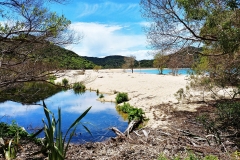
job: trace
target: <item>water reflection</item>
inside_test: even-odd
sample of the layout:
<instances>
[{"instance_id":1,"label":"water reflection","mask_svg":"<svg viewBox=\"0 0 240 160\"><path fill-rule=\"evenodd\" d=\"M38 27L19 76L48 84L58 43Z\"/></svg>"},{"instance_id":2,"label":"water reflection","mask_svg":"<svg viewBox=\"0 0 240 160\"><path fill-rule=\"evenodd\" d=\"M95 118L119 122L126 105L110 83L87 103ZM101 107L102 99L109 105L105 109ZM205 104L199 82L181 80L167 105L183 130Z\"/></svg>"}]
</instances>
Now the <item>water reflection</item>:
<instances>
[{"instance_id":1,"label":"water reflection","mask_svg":"<svg viewBox=\"0 0 240 160\"><path fill-rule=\"evenodd\" d=\"M76 118L88 108L92 105L92 108L87 115L83 118L81 122L88 127L91 132L93 137L87 133L83 127L79 126L77 130L77 135L73 138L73 142L96 141L100 141L106 139L106 138L115 136L115 134L107 128L114 126L118 128L122 131L124 131L128 125L126 120L125 120L116 112L115 104L110 102L102 103L96 100L98 98L95 92L86 91L84 94L75 94L73 90L69 90L65 91L62 91L44 100L49 110L51 110L57 118L57 110L59 106L62 111L62 118L63 132L65 132L69 126ZM7 102L0 104L0 121L11 123L12 120L16 120L19 125L25 127L29 132L31 128L38 128L43 126L42 122L42 118L44 118L43 107L39 105L23 105L20 103L13 102L8 100ZM37 102L40 104L43 102Z\"/></svg>"}]
</instances>

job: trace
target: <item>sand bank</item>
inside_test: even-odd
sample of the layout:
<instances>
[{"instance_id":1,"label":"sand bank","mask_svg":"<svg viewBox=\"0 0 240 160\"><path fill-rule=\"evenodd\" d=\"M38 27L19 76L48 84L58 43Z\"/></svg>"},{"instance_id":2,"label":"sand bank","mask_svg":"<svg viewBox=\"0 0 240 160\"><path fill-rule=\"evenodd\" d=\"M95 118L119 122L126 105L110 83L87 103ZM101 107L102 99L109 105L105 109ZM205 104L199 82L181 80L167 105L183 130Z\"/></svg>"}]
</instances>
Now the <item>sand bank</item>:
<instances>
[{"instance_id":1,"label":"sand bank","mask_svg":"<svg viewBox=\"0 0 240 160\"><path fill-rule=\"evenodd\" d=\"M153 120L153 110L152 112L151 106L155 106L164 103L176 104L179 102L174 95L180 88L185 88L188 82L188 77L185 75L174 76L170 75L160 75L148 74L130 73L126 72L122 69L108 69L104 70L101 70L97 72L91 70L87 70L84 75L78 75L79 71L74 70L66 71L63 77L57 79L56 82L61 82L62 78L67 78L69 81L69 83L73 83L83 81L88 89L94 90L98 90L102 93L107 93L111 95L105 96L104 99L106 101L115 101L116 92L124 92L128 93L130 99L129 103L135 107L141 108L145 111L146 115L149 119L148 126L155 128L157 126L166 124L166 115L159 115L165 118L164 119L156 121ZM191 108L187 108L190 110L196 108L195 107ZM163 114L161 113L155 113L154 114Z\"/></svg>"}]
</instances>

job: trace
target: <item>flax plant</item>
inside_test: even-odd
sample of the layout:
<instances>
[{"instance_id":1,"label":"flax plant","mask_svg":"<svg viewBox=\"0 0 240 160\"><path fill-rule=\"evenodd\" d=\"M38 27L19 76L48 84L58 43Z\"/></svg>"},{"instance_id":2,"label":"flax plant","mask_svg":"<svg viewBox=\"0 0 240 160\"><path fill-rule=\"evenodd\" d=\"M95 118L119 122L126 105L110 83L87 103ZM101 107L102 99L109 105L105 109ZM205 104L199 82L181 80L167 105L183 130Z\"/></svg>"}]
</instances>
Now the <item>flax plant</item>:
<instances>
[{"instance_id":1,"label":"flax plant","mask_svg":"<svg viewBox=\"0 0 240 160\"><path fill-rule=\"evenodd\" d=\"M90 107L76 119L68 129L65 135L63 135L62 130L62 123L61 110L62 109L58 108L58 120L56 120L53 113L49 110L48 109L44 102L43 103L44 111L47 121L46 123L43 119L43 121L44 125L43 130L45 134L45 139L43 143L43 149L39 152L37 153L42 153L47 152L49 160L63 160L65 159L69 144L73 136L75 135L76 129L81 120L88 112L91 108L92 107ZM86 129L89 134L91 134L87 127L82 124L82 126ZM50 118L50 114L52 118L51 120ZM67 141L67 137L68 135L68 139Z\"/></svg>"}]
</instances>

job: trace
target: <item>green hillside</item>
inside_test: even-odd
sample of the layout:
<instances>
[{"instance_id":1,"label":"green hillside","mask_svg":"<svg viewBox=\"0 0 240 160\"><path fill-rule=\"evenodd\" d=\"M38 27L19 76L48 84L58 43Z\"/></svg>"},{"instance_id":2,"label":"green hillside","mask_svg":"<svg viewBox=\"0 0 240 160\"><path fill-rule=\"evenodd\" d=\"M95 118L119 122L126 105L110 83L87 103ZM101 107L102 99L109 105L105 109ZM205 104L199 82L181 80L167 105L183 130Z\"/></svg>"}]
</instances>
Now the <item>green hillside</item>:
<instances>
[{"instance_id":1,"label":"green hillside","mask_svg":"<svg viewBox=\"0 0 240 160\"><path fill-rule=\"evenodd\" d=\"M124 56L112 55L114 56L108 56L103 58L91 57L82 57L88 60L93 62L93 63L97 65L102 66L102 68L122 68L122 66L124 63Z\"/></svg>"},{"instance_id":2,"label":"green hillside","mask_svg":"<svg viewBox=\"0 0 240 160\"><path fill-rule=\"evenodd\" d=\"M72 51L65 49L55 45L51 45L48 47L43 49L41 55L45 62L53 63L57 65L59 68L66 69L90 69L94 68L95 64L92 62L80 56Z\"/></svg>"},{"instance_id":3,"label":"green hillside","mask_svg":"<svg viewBox=\"0 0 240 160\"><path fill-rule=\"evenodd\" d=\"M201 51L201 48L191 47L187 47L180 50L173 54L167 55L169 58L166 66L169 68L173 67L184 68L191 68L198 58L198 54L197 53ZM117 55L113 55L111 56L107 56L103 58L91 57L84 56L83 58L94 63L95 64L99 66L103 66L101 67L105 69L112 68L122 68L123 64L125 63L124 60L124 56ZM135 68L140 68L138 67L145 68L153 68L153 59L151 60L145 60L135 61Z\"/></svg>"},{"instance_id":4,"label":"green hillside","mask_svg":"<svg viewBox=\"0 0 240 160\"><path fill-rule=\"evenodd\" d=\"M138 61L140 62L140 67L143 68L153 68L153 60L142 60Z\"/></svg>"},{"instance_id":5,"label":"green hillside","mask_svg":"<svg viewBox=\"0 0 240 160\"><path fill-rule=\"evenodd\" d=\"M122 68L123 64L125 63L124 60L124 56L114 55L110 56L107 56L103 58L91 57L82 57L88 60L93 62L95 64L101 66L106 69L109 68ZM140 66L146 68L154 67L151 65L153 64L153 60L140 60L142 61L135 61L135 66L136 68L139 67L139 62L140 62Z\"/></svg>"}]
</instances>

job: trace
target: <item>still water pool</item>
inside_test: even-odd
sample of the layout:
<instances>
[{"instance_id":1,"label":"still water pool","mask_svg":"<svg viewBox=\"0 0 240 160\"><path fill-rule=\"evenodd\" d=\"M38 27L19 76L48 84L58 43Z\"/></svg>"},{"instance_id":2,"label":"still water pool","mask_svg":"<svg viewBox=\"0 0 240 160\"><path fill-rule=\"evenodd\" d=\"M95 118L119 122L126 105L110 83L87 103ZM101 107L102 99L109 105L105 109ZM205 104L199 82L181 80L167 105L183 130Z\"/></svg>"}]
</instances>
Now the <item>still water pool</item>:
<instances>
[{"instance_id":1,"label":"still water pool","mask_svg":"<svg viewBox=\"0 0 240 160\"><path fill-rule=\"evenodd\" d=\"M110 137L114 137L115 135L109 128L114 126L118 128L120 131L124 131L127 127L128 123L117 112L115 107L115 103L106 102L104 103L96 100L98 97L95 92L86 91L85 93L81 94L75 94L73 90L69 90L65 91L62 91L44 100L49 110L53 112L57 119L57 111L60 106L62 113L62 129L64 133L68 128L75 120L81 114L89 107L92 106L91 110L88 113L81 121L92 132L92 137L80 124L78 127L76 132L76 136L73 137L72 142L78 143L82 143L88 141L94 142L98 141L102 141ZM43 127L42 119L45 118L41 101L36 104L40 105L23 105L23 104L11 101L7 101L0 104L0 122L6 122L10 124L14 120L18 125L24 127L29 133L34 129Z\"/></svg>"}]
</instances>

